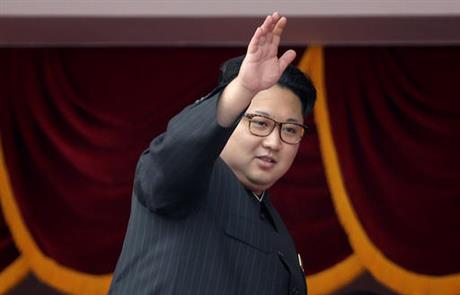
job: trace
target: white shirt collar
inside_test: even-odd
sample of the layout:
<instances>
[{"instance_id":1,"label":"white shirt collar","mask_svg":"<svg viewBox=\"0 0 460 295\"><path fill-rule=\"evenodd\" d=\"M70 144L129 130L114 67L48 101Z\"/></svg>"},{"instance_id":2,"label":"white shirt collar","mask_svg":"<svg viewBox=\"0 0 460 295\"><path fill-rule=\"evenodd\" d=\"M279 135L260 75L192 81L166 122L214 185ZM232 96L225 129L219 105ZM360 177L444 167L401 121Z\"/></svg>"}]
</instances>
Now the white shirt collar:
<instances>
[{"instance_id":1,"label":"white shirt collar","mask_svg":"<svg viewBox=\"0 0 460 295\"><path fill-rule=\"evenodd\" d=\"M254 196L259 202L262 202L265 192L262 193L261 196L259 196L255 193L251 191L251 192Z\"/></svg>"}]
</instances>

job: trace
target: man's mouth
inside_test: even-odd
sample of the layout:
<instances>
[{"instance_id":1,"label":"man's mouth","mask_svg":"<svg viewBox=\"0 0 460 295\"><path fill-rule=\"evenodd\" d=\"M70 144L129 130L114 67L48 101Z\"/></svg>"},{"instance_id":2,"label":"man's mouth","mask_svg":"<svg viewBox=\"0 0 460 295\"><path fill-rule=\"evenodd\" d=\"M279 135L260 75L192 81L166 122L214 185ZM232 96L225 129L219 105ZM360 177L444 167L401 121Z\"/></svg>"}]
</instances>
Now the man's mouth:
<instances>
[{"instance_id":1,"label":"man's mouth","mask_svg":"<svg viewBox=\"0 0 460 295\"><path fill-rule=\"evenodd\" d=\"M277 162L273 157L267 156L260 156L256 157L256 158L264 162L274 164Z\"/></svg>"}]
</instances>

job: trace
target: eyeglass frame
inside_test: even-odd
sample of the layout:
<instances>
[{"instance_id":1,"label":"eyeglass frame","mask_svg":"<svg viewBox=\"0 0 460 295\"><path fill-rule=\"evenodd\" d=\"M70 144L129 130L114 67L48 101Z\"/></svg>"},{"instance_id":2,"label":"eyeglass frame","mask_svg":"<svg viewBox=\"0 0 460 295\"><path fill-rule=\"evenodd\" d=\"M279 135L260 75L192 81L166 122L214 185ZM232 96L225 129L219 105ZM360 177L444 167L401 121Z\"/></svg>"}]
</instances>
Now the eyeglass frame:
<instances>
[{"instance_id":1,"label":"eyeglass frame","mask_svg":"<svg viewBox=\"0 0 460 295\"><path fill-rule=\"evenodd\" d=\"M308 128L308 126L303 124L292 122L279 122L265 115L250 113L246 113L242 116L247 119L248 119L248 129L251 134L255 136L262 137L266 137L270 135L277 126L279 126L278 130L279 132L279 136L281 141L287 144L294 145L299 144L302 139L305 133ZM261 117L269 120L273 122L274 122L272 129L266 134L268 135L263 135L255 134L252 130L251 132L251 127L252 119L255 117ZM295 125L301 127L303 131L298 142L292 143L288 142L283 139L282 132L282 128L284 124L288 124Z\"/></svg>"}]
</instances>

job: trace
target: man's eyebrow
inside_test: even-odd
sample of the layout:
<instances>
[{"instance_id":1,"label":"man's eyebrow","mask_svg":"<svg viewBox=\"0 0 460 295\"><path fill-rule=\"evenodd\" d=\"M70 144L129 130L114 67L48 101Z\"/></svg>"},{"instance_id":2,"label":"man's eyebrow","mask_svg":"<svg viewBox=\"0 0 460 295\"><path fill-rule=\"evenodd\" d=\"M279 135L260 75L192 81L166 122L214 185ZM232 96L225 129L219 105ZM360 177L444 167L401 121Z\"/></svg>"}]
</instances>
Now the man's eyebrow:
<instances>
[{"instance_id":1,"label":"man's eyebrow","mask_svg":"<svg viewBox=\"0 0 460 295\"><path fill-rule=\"evenodd\" d=\"M270 117L272 116L268 113L261 111L255 111L255 113L266 116Z\"/></svg>"},{"instance_id":2,"label":"man's eyebrow","mask_svg":"<svg viewBox=\"0 0 460 295\"><path fill-rule=\"evenodd\" d=\"M271 118L271 115L268 113L261 111L254 111L254 113L255 113L266 116ZM294 123L298 123L299 125L299 120L298 120L294 118L288 118L285 122Z\"/></svg>"},{"instance_id":3,"label":"man's eyebrow","mask_svg":"<svg viewBox=\"0 0 460 295\"><path fill-rule=\"evenodd\" d=\"M288 119L284 122L289 122L296 123L300 124L298 120L293 118L290 118Z\"/></svg>"}]
</instances>

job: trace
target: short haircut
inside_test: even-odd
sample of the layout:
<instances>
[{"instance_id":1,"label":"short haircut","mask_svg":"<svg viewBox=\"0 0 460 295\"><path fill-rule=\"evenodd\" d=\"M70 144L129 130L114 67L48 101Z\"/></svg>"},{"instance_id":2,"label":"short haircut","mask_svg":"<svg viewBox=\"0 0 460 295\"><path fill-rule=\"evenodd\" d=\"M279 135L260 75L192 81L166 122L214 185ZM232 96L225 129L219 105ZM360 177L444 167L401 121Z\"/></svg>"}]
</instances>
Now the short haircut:
<instances>
[{"instance_id":1,"label":"short haircut","mask_svg":"<svg viewBox=\"0 0 460 295\"><path fill-rule=\"evenodd\" d=\"M297 95L301 102L304 117L312 111L316 98L316 90L309 76L305 74L296 67L290 64L285 70L278 81L277 84L292 91L293 93ZM245 56L240 56L228 60L221 65L220 69L219 86L224 86L231 82L238 74L243 60Z\"/></svg>"}]
</instances>

